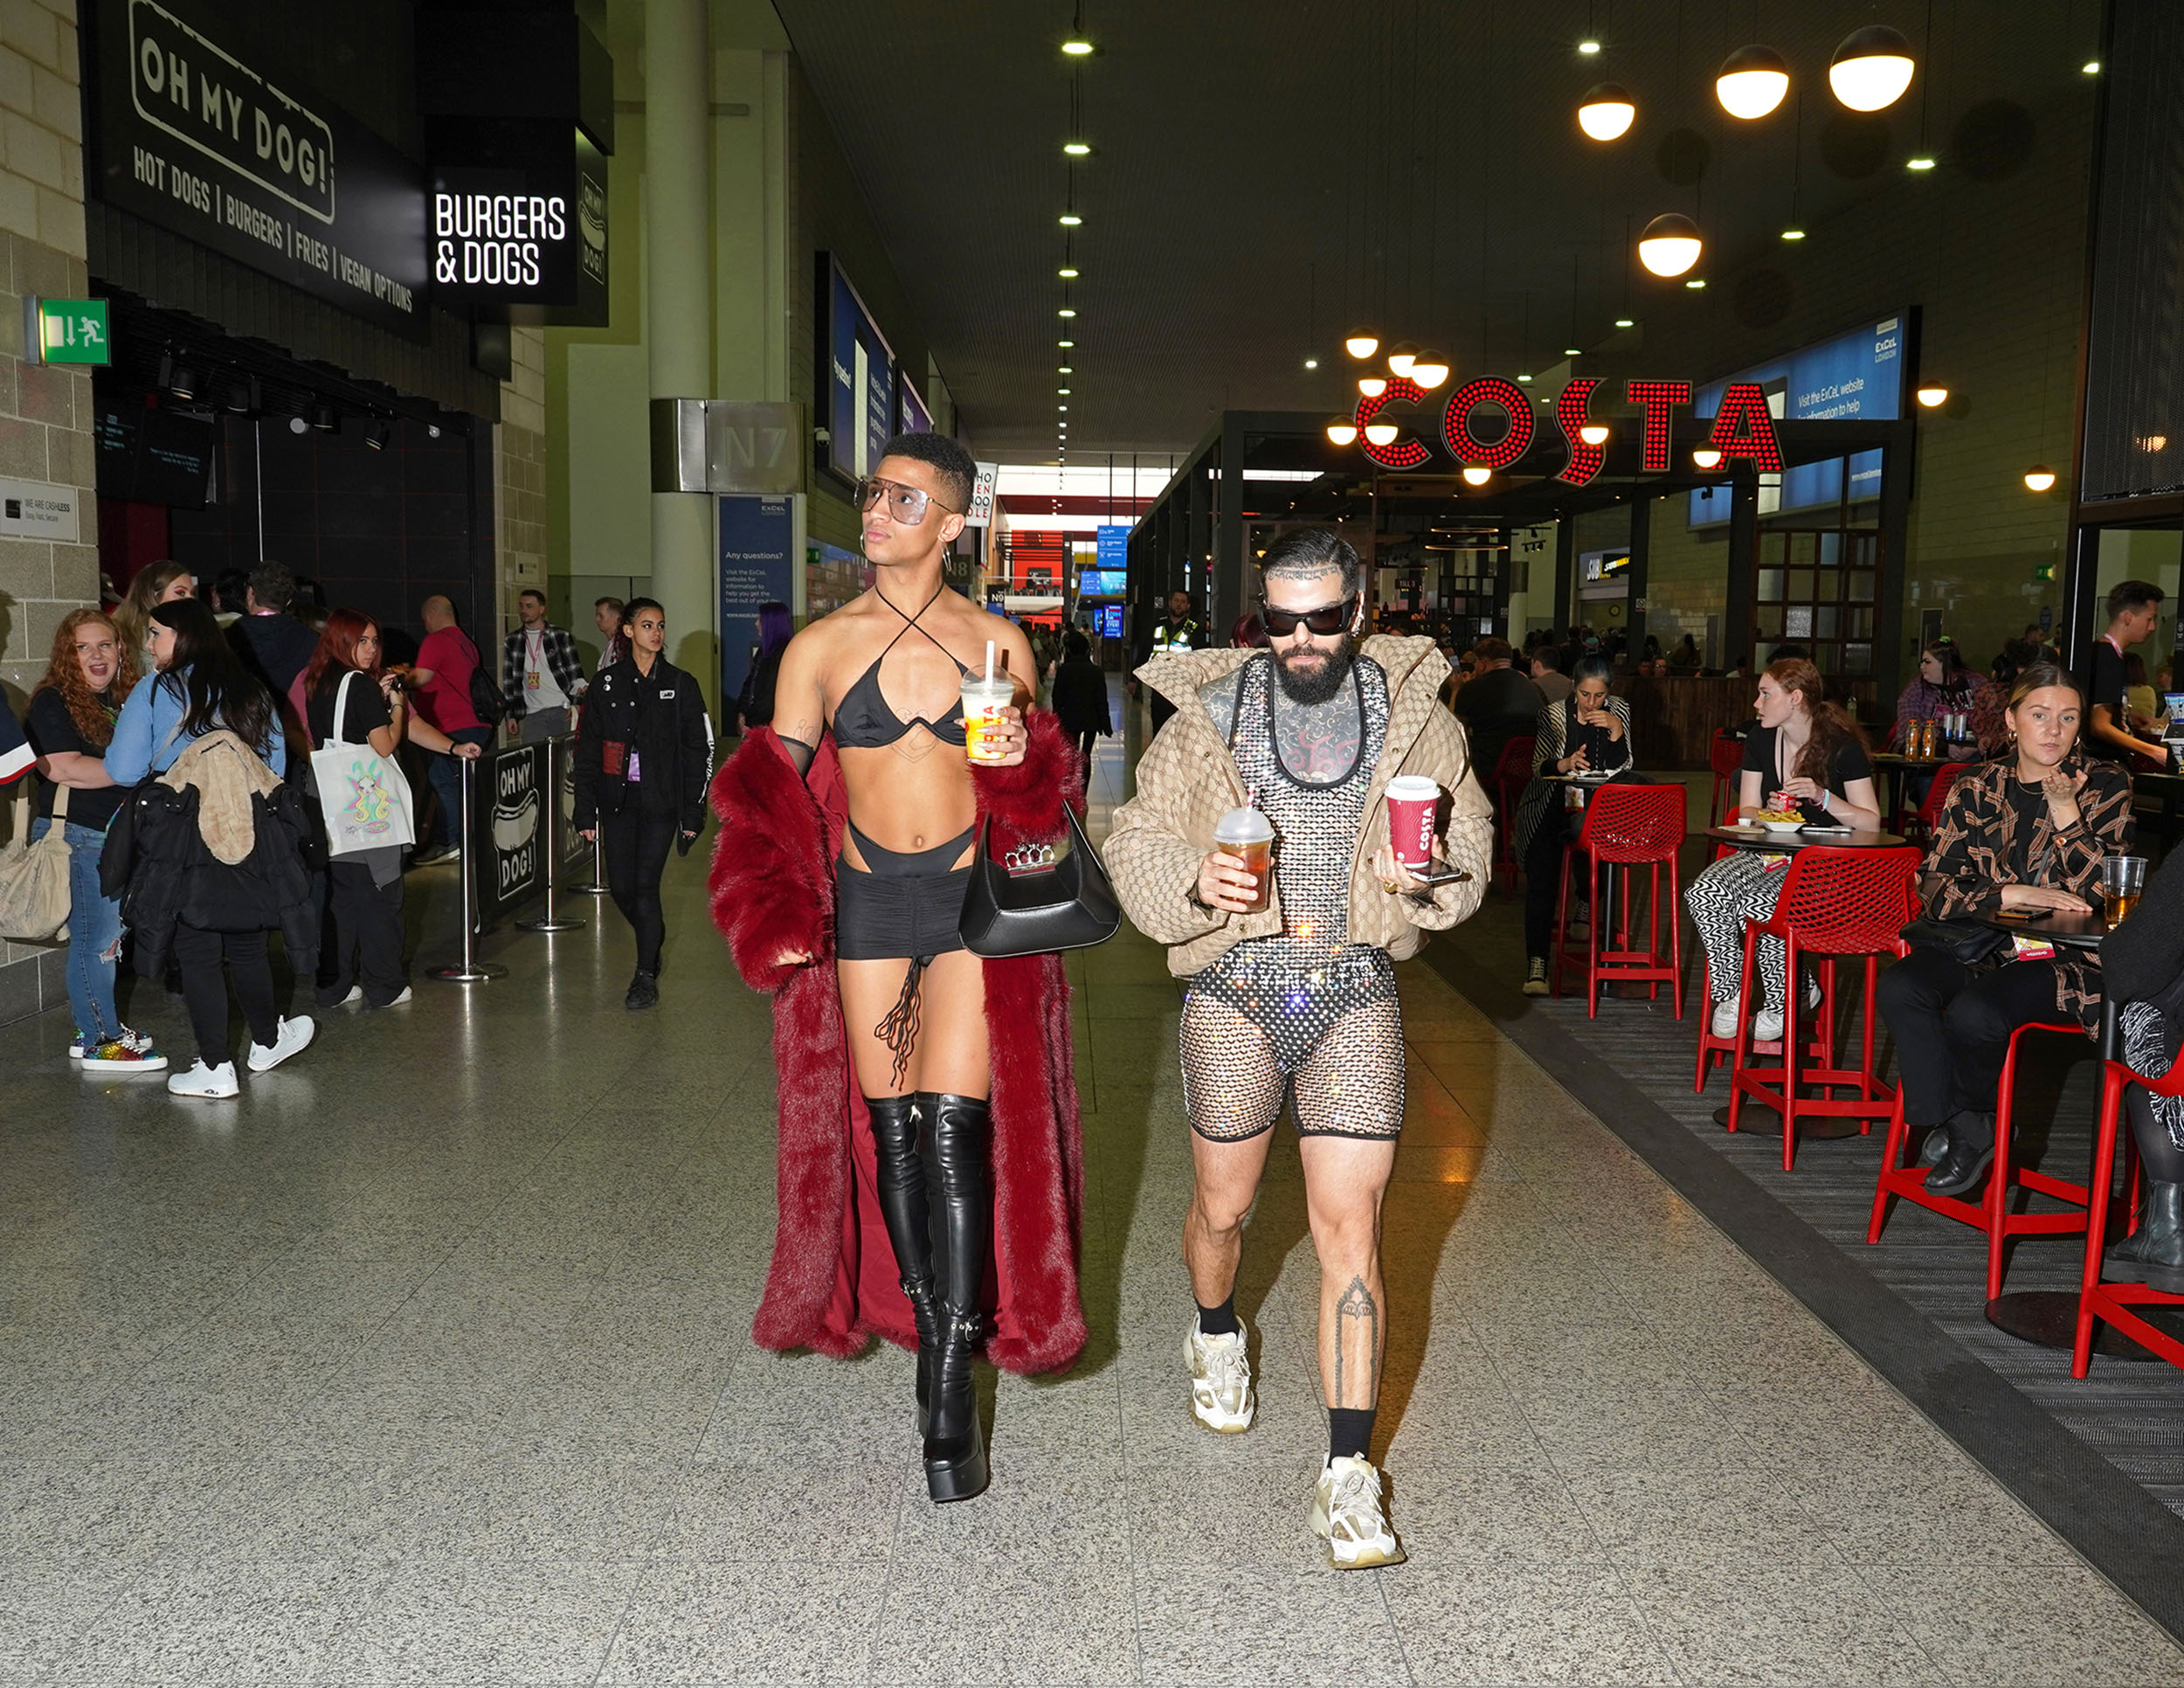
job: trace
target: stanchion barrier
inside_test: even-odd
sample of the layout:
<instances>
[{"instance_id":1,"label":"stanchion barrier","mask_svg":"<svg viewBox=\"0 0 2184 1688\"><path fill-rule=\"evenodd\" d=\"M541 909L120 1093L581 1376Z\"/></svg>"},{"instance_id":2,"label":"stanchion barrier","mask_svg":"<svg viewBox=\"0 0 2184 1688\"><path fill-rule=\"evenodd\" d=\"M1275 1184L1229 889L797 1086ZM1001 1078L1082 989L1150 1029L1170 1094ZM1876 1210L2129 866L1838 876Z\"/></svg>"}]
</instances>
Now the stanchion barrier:
<instances>
[{"instance_id":1,"label":"stanchion barrier","mask_svg":"<svg viewBox=\"0 0 2184 1688\"><path fill-rule=\"evenodd\" d=\"M558 894L563 856L563 817L561 799L568 739L565 735L548 738L549 794L545 817L547 856L543 912L541 916L515 923L521 931L550 933L581 929L587 924L584 919L563 916L558 910Z\"/></svg>"},{"instance_id":2,"label":"stanchion barrier","mask_svg":"<svg viewBox=\"0 0 2184 1688\"><path fill-rule=\"evenodd\" d=\"M592 867L591 881L565 888L570 894L604 896L612 895L604 864L602 847L596 830L591 845Z\"/></svg>"},{"instance_id":3,"label":"stanchion barrier","mask_svg":"<svg viewBox=\"0 0 2184 1688\"><path fill-rule=\"evenodd\" d=\"M460 964L440 965L425 970L425 977L445 982L480 982L507 977L508 968L479 960L476 955L475 879L477 856L474 834L476 805L474 787L479 758L459 758L462 792L460 822L460 881L462 955Z\"/></svg>"}]
</instances>

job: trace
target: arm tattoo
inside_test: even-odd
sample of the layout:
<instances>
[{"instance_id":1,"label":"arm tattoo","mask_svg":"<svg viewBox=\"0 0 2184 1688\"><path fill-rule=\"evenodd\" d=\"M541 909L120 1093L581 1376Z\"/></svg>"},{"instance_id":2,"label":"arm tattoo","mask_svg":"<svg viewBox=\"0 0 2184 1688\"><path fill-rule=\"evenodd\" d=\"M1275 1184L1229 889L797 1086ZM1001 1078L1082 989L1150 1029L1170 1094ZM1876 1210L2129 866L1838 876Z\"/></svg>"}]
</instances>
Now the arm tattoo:
<instances>
[{"instance_id":1,"label":"arm tattoo","mask_svg":"<svg viewBox=\"0 0 2184 1688\"><path fill-rule=\"evenodd\" d=\"M1332 1405L1338 1408L1373 1406L1377 1400L1379 1363L1379 1322L1377 1304L1360 1277L1356 1276L1337 1304L1334 1348L1335 1371ZM1358 1380L1346 1373L1344 1349L1353 1327L1365 1344L1365 1378ZM1353 1404L1349 1398L1346 1385L1361 1380L1365 1390L1362 1400Z\"/></svg>"}]
</instances>

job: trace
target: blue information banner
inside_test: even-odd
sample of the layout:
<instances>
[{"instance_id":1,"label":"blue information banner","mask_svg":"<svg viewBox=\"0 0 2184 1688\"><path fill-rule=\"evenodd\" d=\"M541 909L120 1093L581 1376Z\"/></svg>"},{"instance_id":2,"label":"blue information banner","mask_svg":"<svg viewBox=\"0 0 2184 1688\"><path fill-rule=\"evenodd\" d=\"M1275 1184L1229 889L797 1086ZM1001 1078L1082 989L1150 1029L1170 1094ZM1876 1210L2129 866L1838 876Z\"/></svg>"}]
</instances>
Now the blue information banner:
<instances>
[{"instance_id":1,"label":"blue information banner","mask_svg":"<svg viewBox=\"0 0 2184 1688\"><path fill-rule=\"evenodd\" d=\"M1128 537L1132 529L1130 524L1102 523L1095 529L1096 550L1096 566L1102 571L1126 570Z\"/></svg>"},{"instance_id":2,"label":"blue information banner","mask_svg":"<svg viewBox=\"0 0 2184 1688\"><path fill-rule=\"evenodd\" d=\"M719 622L722 669L721 695L723 715L733 705L754 662L759 606L769 600L791 605L795 515L793 497L733 494L717 498Z\"/></svg>"},{"instance_id":3,"label":"blue information banner","mask_svg":"<svg viewBox=\"0 0 2184 1688\"><path fill-rule=\"evenodd\" d=\"M1897 314L1705 386L1695 395L1694 413L1703 419L1715 414L1728 381L1756 383L1768 394L1771 406L1786 420L1896 419L1901 413L1904 319ZM1877 450L1793 467L1782 472L1779 510L1786 512L1841 503L1847 464L1851 502L1870 501L1879 496L1883 453ZM1726 488L1696 489L1690 495L1689 523L1694 526L1728 520L1731 500Z\"/></svg>"}]
</instances>

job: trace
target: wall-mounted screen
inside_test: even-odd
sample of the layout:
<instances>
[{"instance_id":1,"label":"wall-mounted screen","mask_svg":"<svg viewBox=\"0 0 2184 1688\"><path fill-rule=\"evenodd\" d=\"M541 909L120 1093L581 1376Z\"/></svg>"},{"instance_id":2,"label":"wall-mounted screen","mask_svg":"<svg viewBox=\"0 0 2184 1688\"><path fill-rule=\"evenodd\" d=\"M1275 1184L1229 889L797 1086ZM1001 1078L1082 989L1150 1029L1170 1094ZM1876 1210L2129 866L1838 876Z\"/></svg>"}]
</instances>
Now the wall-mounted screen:
<instances>
[{"instance_id":1,"label":"wall-mounted screen","mask_svg":"<svg viewBox=\"0 0 2184 1688\"><path fill-rule=\"evenodd\" d=\"M854 286L831 253L818 254L820 361L819 387L824 397L819 409L829 438L814 441L817 467L851 485L874 468L886 441L895 431L895 366L894 356Z\"/></svg>"},{"instance_id":2,"label":"wall-mounted screen","mask_svg":"<svg viewBox=\"0 0 2184 1688\"><path fill-rule=\"evenodd\" d=\"M916 384L906 370L897 372L895 431L898 432L927 432L933 430L931 416L919 395Z\"/></svg>"},{"instance_id":3,"label":"wall-mounted screen","mask_svg":"<svg viewBox=\"0 0 2184 1688\"><path fill-rule=\"evenodd\" d=\"M1102 639L1120 639L1123 634L1124 606L1119 604L1101 605L1098 612L1097 629Z\"/></svg>"},{"instance_id":4,"label":"wall-mounted screen","mask_svg":"<svg viewBox=\"0 0 2184 1688\"><path fill-rule=\"evenodd\" d=\"M1127 591L1127 570L1103 568L1086 568L1080 571L1079 591L1081 596L1096 597L1125 595Z\"/></svg>"},{"instance_id":5,"label":"wall-mounted screen","mask_svg":"<svg viewBox=\"0 0 2184 1688\"><path fill-rule=\"evenodd\" d=\"M126 400L100 407L95 425L97 489L101 497L196 509L205 506L211 475L217 429L211 417L142 406L141 402Z\"/></svg>"},{"instance_id":6,"label":"wall-mounted screen","mask_svg":"<svg viewBox=\"0 0 2184 1688\"><path fill-rule=\"evenodd\" d=\"M1900 415L1907 315L1900 312L1701 388L1695 396L1694 414L1703 418L1714 416L1728 381L1759 383L1778 419L1794 421L1897 419ZM1879 497L1883 453L1877 450L1793 467L1760 479L1760 511L1765 515L1839 505L1843 500L1847 472L1850 502ZM1725 486L1695 489L1690 495L1689 522L1692 526L1726 522L1732 497Z\"/></svg>"}]
</instances>

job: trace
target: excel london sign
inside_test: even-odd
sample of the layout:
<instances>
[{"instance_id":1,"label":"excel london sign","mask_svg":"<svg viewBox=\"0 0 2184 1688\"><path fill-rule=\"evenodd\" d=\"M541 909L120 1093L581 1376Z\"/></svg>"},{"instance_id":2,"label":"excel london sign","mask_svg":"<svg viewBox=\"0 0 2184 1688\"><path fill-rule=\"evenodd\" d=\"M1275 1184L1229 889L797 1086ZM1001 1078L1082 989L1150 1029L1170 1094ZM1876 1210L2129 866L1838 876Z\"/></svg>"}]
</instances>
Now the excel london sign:
<instances>
[{"instance_id":1,"label":"excel london sign","mask_svg":"<svg viewBox=\"0 0 2184 1688\"><path fill-rule=\"evenodd\" d=\"M294 76L266 63L231 31L184 0L96 0L83 14L92 33L86 57L94 62L94 192L101 199L411 338L425 339L428 262L425 195L421 170L370 130Z\"/></svg>"}]
</instances>

